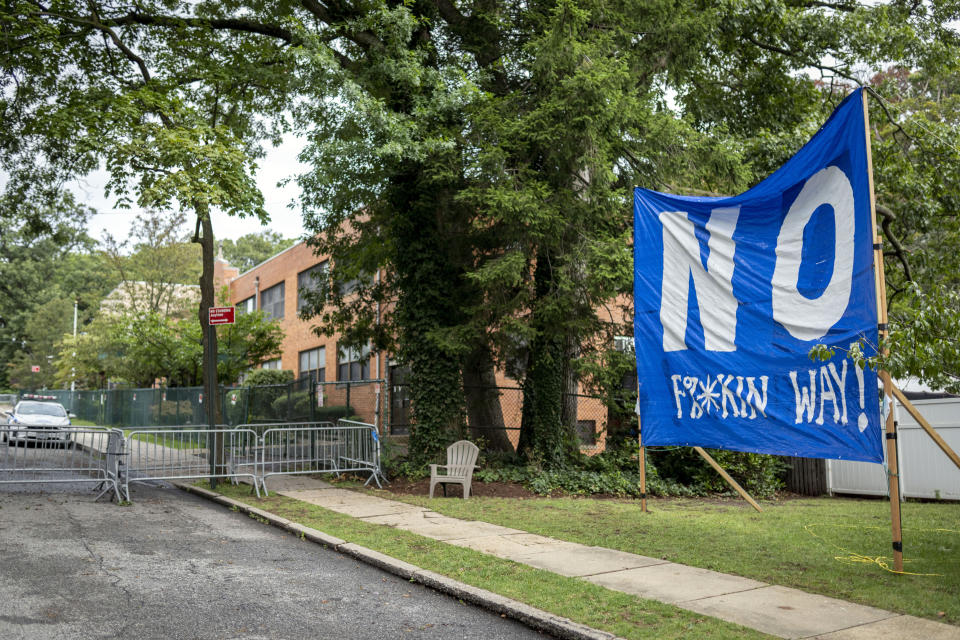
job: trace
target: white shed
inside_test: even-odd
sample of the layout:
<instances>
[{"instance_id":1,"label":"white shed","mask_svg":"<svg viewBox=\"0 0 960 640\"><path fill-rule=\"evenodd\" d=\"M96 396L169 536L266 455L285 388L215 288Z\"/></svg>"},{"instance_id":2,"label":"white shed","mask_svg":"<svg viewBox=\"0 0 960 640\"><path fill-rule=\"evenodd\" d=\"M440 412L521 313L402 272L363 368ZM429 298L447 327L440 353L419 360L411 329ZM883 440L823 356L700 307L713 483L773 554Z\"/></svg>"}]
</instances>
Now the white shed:
<instances>
[{"instance_id":1,"label":"white shed","mask_svg":"<svg viewBox=\"0 0 960 640\"><path fill-rule=\"evenodd\" d=\"M954 500L960 500L960 471L904 408L897 406L898 434L898 454L900 470L900 491L902 497ZM886 465L836 460L827 460L827 486L830 493L840 493L889 496ZM960 451L960 397L928 397L911 401L920 413L955 451Z\"/></svg>"}]
</instances>

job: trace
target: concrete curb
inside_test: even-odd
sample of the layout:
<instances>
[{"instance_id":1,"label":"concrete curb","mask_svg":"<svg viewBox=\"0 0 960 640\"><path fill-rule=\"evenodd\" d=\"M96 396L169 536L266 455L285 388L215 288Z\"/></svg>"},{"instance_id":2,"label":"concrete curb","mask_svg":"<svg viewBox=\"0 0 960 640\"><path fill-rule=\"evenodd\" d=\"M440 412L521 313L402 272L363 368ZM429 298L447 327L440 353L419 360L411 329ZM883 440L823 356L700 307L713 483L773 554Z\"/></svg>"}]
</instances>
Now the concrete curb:
<instances>
[{"instance_id":1,"label":"concrete curb","mask_svg":"<svg viewBox=\"0 0 960 640\"><path fill-rule=\"evenodd\" d=\"M178 488L249 515L280 528L403 578L518 621L536 630L545 632L563 640L623 640L613 634L595 629L492 592L460 582L456 580L402 561L365 547L348 542L222 495L216 492L182 483L172 483Z\"/></svg>"}]
</instances>

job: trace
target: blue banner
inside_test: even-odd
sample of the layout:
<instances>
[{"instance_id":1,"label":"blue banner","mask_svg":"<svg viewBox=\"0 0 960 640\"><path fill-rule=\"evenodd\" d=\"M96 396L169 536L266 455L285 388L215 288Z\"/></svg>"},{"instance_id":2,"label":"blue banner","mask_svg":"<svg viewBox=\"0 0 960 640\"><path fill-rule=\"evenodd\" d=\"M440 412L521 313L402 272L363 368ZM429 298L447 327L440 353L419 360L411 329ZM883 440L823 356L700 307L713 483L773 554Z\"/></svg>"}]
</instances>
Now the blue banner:
<instances>
[{"instance_id":1,"label":"blue banner","mask_svg":"<svg viewBox=\"0 0 960 640\"><path fill-rule=\"evenodd\" d=\"M852 345L862 343L865 356L875 355L878 333L876 292L873 265L873 221L862 90L845 99L815 136L776 172L743 194L732 197L683 197L636 188L634 210L634 268L635 340L642 435L644 445L685 445L772 454L882 462L882 436L876 371L860 368L847 355ZM811 360L808 353L819 343L836 350L828 361Z\"/></svg>"}]
</instances>

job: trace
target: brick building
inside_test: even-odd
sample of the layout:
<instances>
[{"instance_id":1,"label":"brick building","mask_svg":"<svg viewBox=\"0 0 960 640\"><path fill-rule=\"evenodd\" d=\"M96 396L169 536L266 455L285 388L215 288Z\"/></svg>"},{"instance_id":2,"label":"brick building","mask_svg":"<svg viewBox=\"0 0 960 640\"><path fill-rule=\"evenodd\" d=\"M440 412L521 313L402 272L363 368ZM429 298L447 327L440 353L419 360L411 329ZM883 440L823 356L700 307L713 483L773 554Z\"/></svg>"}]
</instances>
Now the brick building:
<instances>
[{"instance_id":1,"label":"brick building","mask_svg":"<svg viewBox=\"0 0 960 640\"><path fill-rule=\"evenodd\" d=\"M264 368L292 370L296 379L308 379L322 383L323 403L342 404L347 387L353 395L347 405L364 407L356 412L371 422L373 408L379 404L385 433L399 435L406 434L409 422L409 406L404 369L391 360L388 354L371 354L369 350L339 350L336 336L322 337L312 331L313 321L298 318L304 302L299 290L317 286L311 275L327 269L328 257L318 255L303 241L242 273L219 259L215 266L215 279L228 285L230 302L240 314L258 309L279 320L284 333L281 357L262 364ZM581 395L578 399L578 430L586 451L600 451L604 447L602 434L607 420L607 407L598 399ZM497 380L504 420L512 441L516 444L519 434L522 394L516 382L498 371ZM358 380L385 380L383 385L352 385ZM373 394L385 393L378 403Z\"/></svg>"},{"instance_id":2,"label":"brick building","mask_svg":"<svg viewBox=\"0 0 960 640\"><path fill-rule=\"evenodd\" d=\"M301 289L316 287L313 273L326 270L328 262L326 258L315 255L311 248L302 242L283 251L245 272L229 279L230 302L242 313L258 309L279 321L285 335L282 345L282 356L275 360L263 364L264 368L287 369L292 370L296 378L309 376L319 381L338 381L382 378L385 371L385 356L371 357L369 353L347 353L338 357L337 339L317 336L312 330L313 323L299 319L299 312L305 302L299 293Z\"/></svg>"}]
</instances>

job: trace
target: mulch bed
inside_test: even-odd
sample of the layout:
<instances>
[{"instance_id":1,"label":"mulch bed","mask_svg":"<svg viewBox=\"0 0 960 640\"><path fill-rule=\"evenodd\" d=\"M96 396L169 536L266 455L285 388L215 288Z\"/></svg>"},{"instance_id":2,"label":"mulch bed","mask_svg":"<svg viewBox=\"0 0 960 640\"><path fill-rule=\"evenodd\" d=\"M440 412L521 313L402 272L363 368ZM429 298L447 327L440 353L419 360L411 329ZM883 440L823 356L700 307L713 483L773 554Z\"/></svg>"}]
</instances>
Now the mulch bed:
<instances>
[{"instance_id":1,"label":"mulch bed","mask_svg":"<svg viewBox=\"0 0 960 640\"><path fill-rule=\"evenodd\" d=\"M588 499L636 501L639 505L639 499L607 494L598 494L587 496L577 496L556 492L547 496L537 494L518 484L499 482L483 482L473 481L471 489L471 496L486 497L528 499L539 499L555 497L568 497ZM414 481L404 478L392 478L390 484L384 484L383 491L398 495L414 495L427 496L429 492L429 479L422 479ZM651 501L662 500L677 500L691 506L699 504L706 505L726 505L735 506L742 502L745 507L750 507L737 496L731 495L712 495L706 496L679 498L660 498L651 496ZM775 500L780 502L807 498L807 497L787 492L778 492ZM447 485L447 497L461 498L462 494L460 485ZM442 487L438 486L435 491L435 497L443 497Z\"/></svg>"},{"instance_id":2,"label":"mulch bed","mask_svg":"<svg viewBox=\"0 0 960 640\"><path fill-rule=\"evenodd\" d=\"M517 484L497 482L480 482L474 481L471 486L471 496L507 498L541 498L546 496L540 496ZM399 495L418 495L427 496L429 492L429 479L411 481L405 478L392 478L390 483L384 485L384 490ZM463 493L460 485L447 485L447 496L461 498ZM434 497L443 497L443 491L441 486L436 486Z\"/></svg>"}]
</instances>

